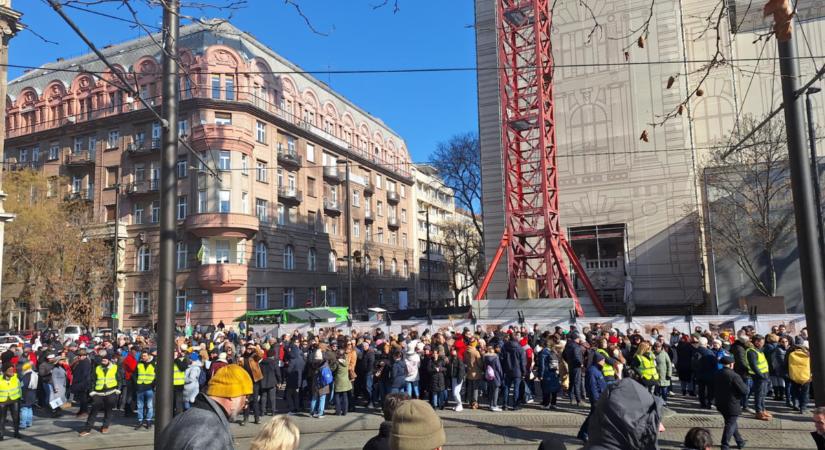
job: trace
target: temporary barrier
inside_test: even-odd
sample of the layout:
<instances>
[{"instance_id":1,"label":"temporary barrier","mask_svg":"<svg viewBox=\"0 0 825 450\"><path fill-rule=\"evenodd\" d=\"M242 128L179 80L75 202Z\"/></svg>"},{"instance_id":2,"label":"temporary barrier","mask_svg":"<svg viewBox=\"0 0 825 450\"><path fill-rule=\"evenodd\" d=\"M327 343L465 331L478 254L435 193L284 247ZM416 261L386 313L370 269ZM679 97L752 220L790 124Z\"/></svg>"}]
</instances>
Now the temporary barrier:
<instances>
[{"instance_id":1,"label":"temporary barrier","mask_svg":"<svg viewBox=\"0 0 825 450\"><path fill-rule=\"evenodd\" d=\"M568 319L541 319L532 321L529 316L525 316L522 326L532 330L537 323L541 330L552 329L558 325L567 330L572 323L581 331L584 327L605 326L618 329L623 333L637 330L643 335L649 337L655 329L662 335L668 336L673 329L686 333L692 332L698 327L704 330L735 332L746 325L754 326L759 334L768 334L773 326L785 325L788 333L795 335L806 326L805 316L801 314L782 314L780 315L761 315L754 317L746 315L694 316L654 316L634 317L628 322L625 317L594 317L578 318L574 324ZM407 332L411 330L437 332L448 332L452 330L473 329L477 327L489 332L520 325L517 318L505 320L477 320L475 326L470 319L452 320L433 320L431 325L424 320L391 321L389 325L384 321L352 322L351 328L346 322L316 324L315 331L332 328L339 329L348 334L353 330L360 333L371 332L378 328L391 333ZM261 335L270 334L292 334L296 329L303 333L314 329L308 324L256 325L253 331Z\"/></svg>"}]
</instances>

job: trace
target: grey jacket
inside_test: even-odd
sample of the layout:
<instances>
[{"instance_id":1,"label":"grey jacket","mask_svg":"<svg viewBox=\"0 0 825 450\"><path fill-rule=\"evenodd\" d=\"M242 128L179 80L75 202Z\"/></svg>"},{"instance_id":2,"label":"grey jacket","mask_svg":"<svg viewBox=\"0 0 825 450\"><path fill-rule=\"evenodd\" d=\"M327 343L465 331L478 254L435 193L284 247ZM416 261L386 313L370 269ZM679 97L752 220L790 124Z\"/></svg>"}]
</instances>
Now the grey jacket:
<instances>
[{"instance_id":1,"label":"grey jacket","mask_svg":"<svg viewBox=\"0 0 825 450\"><path fill-rule=\"evenodd\" d=\"M161 439L163 450L216 450L235 449L226 414L221 406L202 393L197 395L195 402L192 408L175 417L163 431Z\"/></svg>"}]
</instances>

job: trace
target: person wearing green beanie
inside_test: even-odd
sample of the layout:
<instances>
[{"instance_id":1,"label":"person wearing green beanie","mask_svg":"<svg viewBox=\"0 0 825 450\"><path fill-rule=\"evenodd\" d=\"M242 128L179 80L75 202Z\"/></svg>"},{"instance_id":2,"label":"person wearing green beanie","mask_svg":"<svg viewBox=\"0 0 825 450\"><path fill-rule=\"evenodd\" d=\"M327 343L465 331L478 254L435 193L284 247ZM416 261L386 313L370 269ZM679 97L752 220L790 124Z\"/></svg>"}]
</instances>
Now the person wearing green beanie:
<instances>
[{"instance_id":1,"label":"person wearing green beanie","mask_svg":"<svg viewBox=\"0 0 825 450\"><path fill-rule=\"evenodd\" d=\"M229 426L230 422L235 420L236 416L243 411L247 398L253 391L252 379L244 368L234 363L218 369L210 380L205 393L198 394L191 408L175 417L161 434L160 447L165 450L212 450L235 449Z\"/></svg>"},{"instance_id":2,"label":"person wearing green beanie","mask_svg":"<svg viewBox=\"0 0 825 450\"><path fill-rule=\"evenodd\" d=\"M442 422L440 418L429 404L421 400L409 400L403 402L395 411L392 416L392 430L390 434L390 450L441 450L446 441L446 437Z\"/></svg>"}]
</instances>

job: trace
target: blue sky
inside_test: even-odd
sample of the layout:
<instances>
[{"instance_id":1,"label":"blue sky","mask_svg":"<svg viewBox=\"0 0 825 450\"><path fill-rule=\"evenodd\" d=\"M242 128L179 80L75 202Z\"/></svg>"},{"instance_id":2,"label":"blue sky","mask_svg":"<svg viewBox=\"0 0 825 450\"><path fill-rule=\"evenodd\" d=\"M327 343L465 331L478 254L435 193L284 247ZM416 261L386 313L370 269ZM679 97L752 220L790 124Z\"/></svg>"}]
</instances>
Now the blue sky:
<instances>
[{"instance_id":1,"label":"blue sky","mask_svg":"<svg viewBox=\"0 0 825 450\"><path fill-rule=\"evenodd\" d=\"M475 46L473 24L473 5L471 0L399 0L400 11L394 14L391 6L375 10L371 7L382 0L299 0L304 12L314 27L329 36L314 34L292 7L279 0L249 0L247 8L234 12L232 24L250 33L275 51L307 70L385 69L475 66ZM406 140L413 161L425 162L437 144L455 134L477 130L476 78L473 71L424 73L333 75L315 75L365 110L380 118ZM43 0L15 0L14 7L24 13L23 20L32 30L58 45L47 43L26 30L12 41L9 59L10 64L38 66L61 57L73 57L88 52L88 48ZM125 23L68 8L64 9L98 46L134 39L141 33ZM144 23L160 24L160 11L140 10ZM130 19L128 10L96 5L93 9ZM207 10L191 14L201 17L227 17L227 11ZM10 69L10 79L20 75L22 70Z\"/></svg>"}]
</instances>

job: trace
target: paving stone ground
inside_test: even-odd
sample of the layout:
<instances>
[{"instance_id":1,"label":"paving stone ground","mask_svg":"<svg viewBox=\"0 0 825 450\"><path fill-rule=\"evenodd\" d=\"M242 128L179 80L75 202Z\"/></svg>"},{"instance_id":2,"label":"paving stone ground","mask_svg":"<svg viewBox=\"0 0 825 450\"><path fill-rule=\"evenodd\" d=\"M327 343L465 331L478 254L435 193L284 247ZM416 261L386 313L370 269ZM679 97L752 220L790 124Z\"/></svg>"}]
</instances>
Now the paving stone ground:
<instances>
[{"instance_id":1,"label":"paving stone ground","mask_svg":"<svg viewBox=\"0 0 825 450\"><path fill-rule=\"evenodd\" d=\"M447 439L446 449L467 449L500 448L508 450L536 450L541 440L552 439L564 443L567 449L581 449L583 444L574 438L587 412L586 407L576 408L561 400L559 411L544 411L533 405L514 412L494 413L486 410L440 411L446 429ZM23 439L19 440L8 438L0 443L0 449L92 450L113 449L151 449L153 441L153 431L133 431L134 418L123 418L118 411L108 434L101 434L97 429L88 436L79 438L77 431L82 423L69 412L58 419L36 416L33 428L23 431ZM301 449L360 449L367 440L376 433L382 419L378 411L360 408L358 412L339 417L329 413L322 419L313 419L305 414L294 417L302 432ZM813 428L810 415L803 416L769 400L767 409L773 412L774 419L767 422L744 417L740 421L740 429L750 449L777 450L816 449L809 433ZM721 416L717 412L697 409L695 398L676 397L672 399L670 411L664 421L666 431L660 436L660 446L663 450L678 449L687 430L696 426L702 426L710 429L718 446L723 424ZM260 427L250 423L243 427L233 424L232 429L238 449L246 449Z\"/></svg>"}]
</instances>

